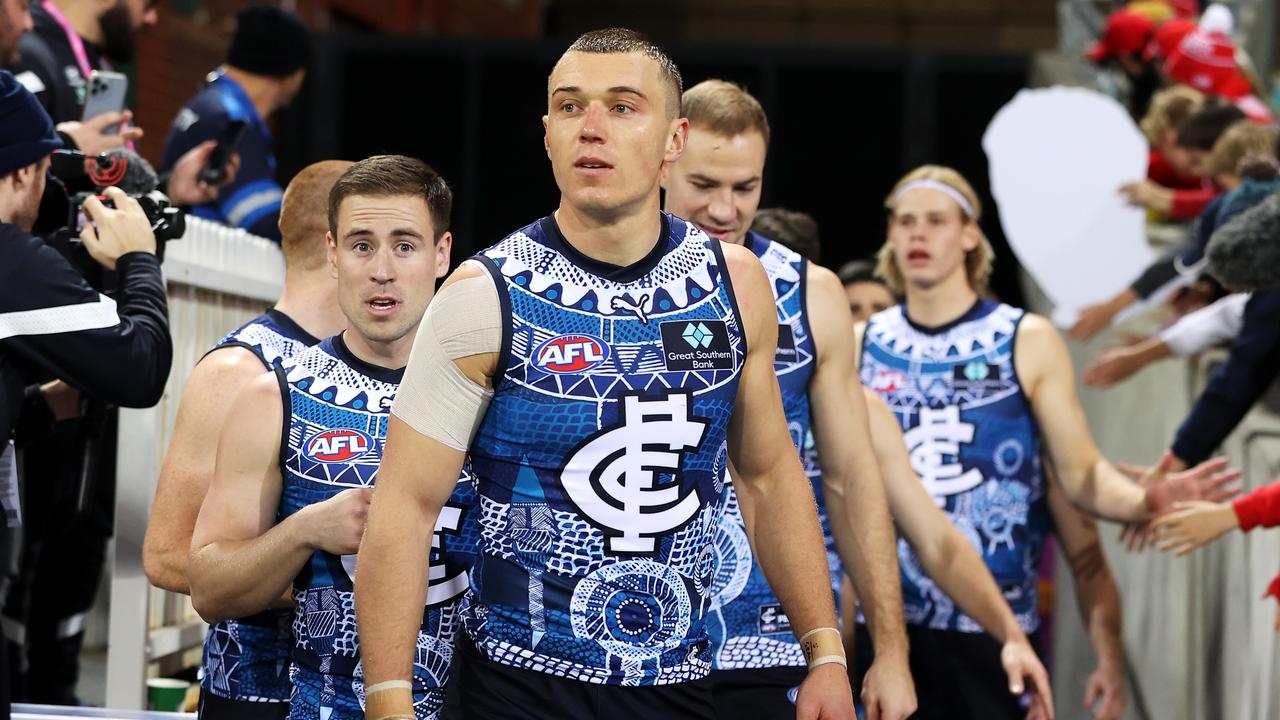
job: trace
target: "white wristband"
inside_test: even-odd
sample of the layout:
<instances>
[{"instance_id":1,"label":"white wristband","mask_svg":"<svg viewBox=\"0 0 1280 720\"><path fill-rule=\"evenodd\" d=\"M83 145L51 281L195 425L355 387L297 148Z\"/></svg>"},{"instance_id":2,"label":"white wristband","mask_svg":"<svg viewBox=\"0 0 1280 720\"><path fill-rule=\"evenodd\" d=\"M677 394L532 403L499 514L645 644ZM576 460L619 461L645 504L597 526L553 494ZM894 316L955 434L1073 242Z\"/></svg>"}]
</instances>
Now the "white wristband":
<instances>
[{"instance_id":1,"label":"white wristband","mask_svg":"<svg viewBox=\"0 0 1280 720\"><path fill-rule=\"evenodd\" d=\"M826 655L814 659L808 664L809 671L821 665L836 663L848 669L847 660L845 657L837 655Z\"/></svg>"},{"instance_id":2,"label":"white wristband","mask_svg":"<svg viewBox=\"0 0 1280 720\"><path fill-rule=\"evenodd\" d=\"M371 694L393 689L406 689L412 691L413 687L411 681L403 680L389 680L365 687L366 696Z\"/></svg>"}]
</instances>

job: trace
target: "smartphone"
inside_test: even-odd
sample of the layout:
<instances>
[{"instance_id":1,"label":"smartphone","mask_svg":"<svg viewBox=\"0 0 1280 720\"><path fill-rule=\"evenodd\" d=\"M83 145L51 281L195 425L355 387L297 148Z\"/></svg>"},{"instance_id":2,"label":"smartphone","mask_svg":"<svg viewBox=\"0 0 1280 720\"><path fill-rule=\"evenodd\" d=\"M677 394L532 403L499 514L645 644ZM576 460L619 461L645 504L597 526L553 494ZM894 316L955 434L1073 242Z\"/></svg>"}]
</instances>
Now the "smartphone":
<instances>
[{"instance_id":1,"label":"smartphone","mask_svg":"<svg viewBox=\"0 0 1280 720\"><path fill-rule=\"evenodd\" d=\"M93 71L89 76L82 116L82 122L106 113L124 111L129 79L123 74L115 72ZM119 123L103 129L103 134L112 135L120 133Z\"/></svg>"},{"instance_id":2,"label":"smartphone","mask_svg":"<svg viewBox=\"0 0 1280 720\"><path fill-rule=\"evenodd\" d=\"M217 185L225 179L225 170L237 148L249 124L244 120L230 120L217 137L215 146L200 173L199 180L210 185Z\"/></svg>"}]
</instances>

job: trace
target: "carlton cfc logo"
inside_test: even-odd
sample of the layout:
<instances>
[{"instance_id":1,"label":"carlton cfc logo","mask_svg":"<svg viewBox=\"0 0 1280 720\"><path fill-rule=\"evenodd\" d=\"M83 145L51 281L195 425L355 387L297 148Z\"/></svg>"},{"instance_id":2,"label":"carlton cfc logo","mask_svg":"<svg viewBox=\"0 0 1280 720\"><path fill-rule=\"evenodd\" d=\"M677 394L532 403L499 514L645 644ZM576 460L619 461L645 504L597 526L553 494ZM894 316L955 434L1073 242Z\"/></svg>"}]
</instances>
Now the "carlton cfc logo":
<instances>
[{"instance_id":1,"label":"carlton cfc logo","mask_svg":"<svg viewBox=\"0 0 1280 720\"><path fill-rule=\"evenodd\" d=\"M606 361L610 354L609 346L601 339L590 335L576 334L557 336L541 344L534 352L534 362L540 369L552 373L578 373L587 371L598 366Z\"/></svg>"},{"instance_id":2,"label":"carlton cfc logo","mask_svg":"<svg viewBox=\"0 0 1280 720\"><path fill-rule=\"evenodd\" d=\"M318 433L306 441L303 450L304 455L314 461L325 463L335 463L348 462L358 459L374 449L375 441L370 435L356 429L332 429Z\"/></svg>"}]
</instances>

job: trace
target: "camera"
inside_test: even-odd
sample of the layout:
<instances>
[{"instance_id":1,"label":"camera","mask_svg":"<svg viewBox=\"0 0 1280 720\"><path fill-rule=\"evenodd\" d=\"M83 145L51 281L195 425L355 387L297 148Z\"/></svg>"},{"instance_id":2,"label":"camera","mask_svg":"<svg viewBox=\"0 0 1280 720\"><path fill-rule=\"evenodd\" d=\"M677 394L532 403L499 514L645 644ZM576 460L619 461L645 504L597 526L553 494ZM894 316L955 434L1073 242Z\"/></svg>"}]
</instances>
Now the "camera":
<instances>
[{"instance_id":1,"label":"camera","mask_svg":"<svg viewBox=\"0 0 1280 720\"><path fill-rule=\"evenodd\" d=\"M122 149L90 157L77 151L59 150L52 153L50 171L34 230L51 246L63 254L94 288L102 292L107 290L103 268L90 257L79 236L89 218L82 207L86 199L95 195L109 208L113 204L100 193L107 187L118 187L138 202L148 219L156 239L156 257L162 261L167 241L181 238L185 232L185 213L157 190L158 177L148 162L131 151Z\"/></svg>"}]
</instances>

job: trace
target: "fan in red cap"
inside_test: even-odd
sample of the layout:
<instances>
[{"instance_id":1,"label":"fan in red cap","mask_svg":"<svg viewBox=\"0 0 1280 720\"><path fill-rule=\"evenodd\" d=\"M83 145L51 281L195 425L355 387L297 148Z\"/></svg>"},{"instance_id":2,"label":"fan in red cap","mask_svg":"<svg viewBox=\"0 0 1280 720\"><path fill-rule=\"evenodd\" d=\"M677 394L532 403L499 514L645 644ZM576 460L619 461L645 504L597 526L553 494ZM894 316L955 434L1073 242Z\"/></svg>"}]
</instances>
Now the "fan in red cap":
<instances>
[{"instance_id":1,"label":"fan in red cap","mask_svg":"<svg viewBox=\"0 0 1280 720\"><path fill-rule=\"evenodd\" d=\"M1123 9L1109 15L1101 37L1091 45L1087 52L1087 56L1096 63L1102 63L1112 59L1135 58L1145 49L1155 33L1155 23L1145 14L1129 9Z\"/></svg>"},{"instance_id":2,"label":"fan in red cap","mask_svg":"<svg viewBox=\"0 0 1280 720\"><path fill-rule=\"evenodd\" d=\"M1223 97L1235 103L1252 121L1265 123L1276 122L1271 109L1255 93L1251 83L1237 65L1235 45L1229 36L1234 22L1229 10L1223 5L1215 4L1207 8L1198 27L1186 33L1166 58L1163 68L1164 74L1174 81L1189 85L1203 92ZM1158 31L1154 43L1159 43L1162 39Z\"/></svg>"}]
</instances>

